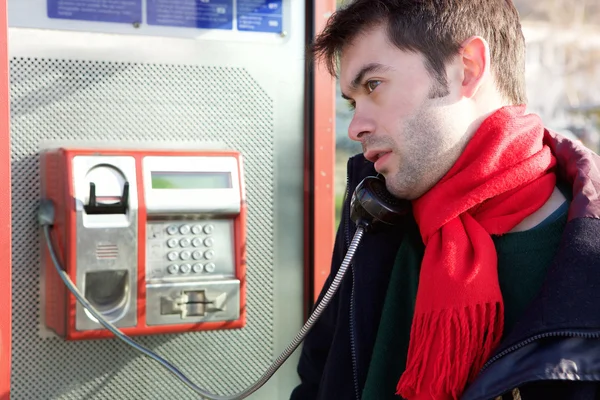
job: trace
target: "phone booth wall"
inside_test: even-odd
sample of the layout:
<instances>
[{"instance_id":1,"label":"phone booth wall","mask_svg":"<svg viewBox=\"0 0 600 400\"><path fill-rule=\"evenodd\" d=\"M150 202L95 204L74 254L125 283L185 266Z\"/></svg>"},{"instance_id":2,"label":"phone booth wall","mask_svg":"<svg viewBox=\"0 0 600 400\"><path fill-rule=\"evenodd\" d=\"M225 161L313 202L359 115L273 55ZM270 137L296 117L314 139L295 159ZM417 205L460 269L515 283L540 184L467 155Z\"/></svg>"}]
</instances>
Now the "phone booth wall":
<instances>
[{"instance_id":1,"label":"phone booth wall","mask_svg":"<svg viewBox=\"0 0 600 400\"><path fill-rule=\"evenodd\" d=\"M40 251L44 243L35 217L40 198L41 152L59 146L127 148L148 147L159 149L231 149L239 152L244 160L245 186L247 204L246 319L244 328L137 336L135 340L169 360L200 386L220 394L236 393L255 382L301 328L307 307L317 289L312 283L314 262L329 262L333 225L328 220L321 247L307 256L305 248L312 248L315 217L333 219L331 198L332 147L327 148L320 171L316 171L309 155L319 145L311 107L312 85L320 79L328 85L322 101L333 105L333 87L324 74L306 79L305 42L313 33L313 7L296 0L220 0L195 6L189 0L131 0L91 3L80 0L8 0L12 190L12 358L10 369L10 399L194 399L198 397L157 364L113 338L67 341L54 335L45 325L45 296ZM298 351L252 399L286 399L298 380L296 370ZM318 27L331 14L331 0L318 5ZM306 183L323 185L317 190L325 203L315 203L315 192ZM317 116L332 128L333 113ZM316 183L323 171L330 174ZM306 223L307 209L312 222Z\"/></svg>"}]
</instances>

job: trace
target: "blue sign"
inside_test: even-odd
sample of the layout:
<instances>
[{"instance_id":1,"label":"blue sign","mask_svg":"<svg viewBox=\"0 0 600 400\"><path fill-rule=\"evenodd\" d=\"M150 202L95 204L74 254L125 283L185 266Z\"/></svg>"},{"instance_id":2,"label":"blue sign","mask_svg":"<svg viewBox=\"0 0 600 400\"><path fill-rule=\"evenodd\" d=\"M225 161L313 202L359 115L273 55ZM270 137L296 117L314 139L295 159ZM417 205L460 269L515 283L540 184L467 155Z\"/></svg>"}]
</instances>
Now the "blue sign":
<instances>
[{"instance_id":1,"label":"blue sign","mask_svg":"<svg viewBox=\"0 0 600 400\"><path fill-rule=\"evenodd\" d=\"M233 29L233 0L148 0L147 5L147 23L150 25L156 25L178 27L213 29Z\"/></svg>"},{"instance_id":2,"label":"blue sign","mask_svg":"<svg viewBox=\"0 0 600 400\"><path fill-rule=\"evenodd\" d=\"M251 31L260 32L281 33L283 29L282 24L283 17L282 0L238 0L237 5L237 27L239 31Z\"/></svg>"},{"instance_id":3,"label":"blue sign","mask_svg":"<svg viewBox=\"0 0 600 400\"><path fill-rule=\"evenodd\" d=\"M142 23L142 0L47 0L47 10L49 18L80 20L104 22L127 23Z\"/></svg>"}]
</instances>

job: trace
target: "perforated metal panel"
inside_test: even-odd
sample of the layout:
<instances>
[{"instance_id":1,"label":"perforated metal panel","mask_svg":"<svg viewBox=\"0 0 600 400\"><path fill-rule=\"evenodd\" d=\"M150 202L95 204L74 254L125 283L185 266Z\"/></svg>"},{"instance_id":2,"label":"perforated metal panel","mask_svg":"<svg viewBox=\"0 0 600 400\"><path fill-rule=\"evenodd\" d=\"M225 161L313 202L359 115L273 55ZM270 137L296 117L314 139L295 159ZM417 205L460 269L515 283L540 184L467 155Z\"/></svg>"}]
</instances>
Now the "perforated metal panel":
<instances>
[{"instance_id":1,"label":"perforated metal panel","mask_svg":"<svg viewBox=\"0 0 600 400\"><path fill-rule=\"evenodd\" d=\"M13 58L10 65L11 101L13 240L13 310L11 399L187 399L198 398L155 364L114 339L71 343L42 335L39 328L42 299L39 292L41 239L36 223L36 211L39 199L39 146L43 141L60 140L106 143L199 142L204 141L221 142L242 152L245 159L248 207L248 323L245 329L143 337L135 339L166 357L198 383L208 389L222 393L233 393L252 383L271 362L274 350L274 289L273 285L274 223L274 102L245 68L108 62L42 58Z\"/></svg>"}]
</instances>

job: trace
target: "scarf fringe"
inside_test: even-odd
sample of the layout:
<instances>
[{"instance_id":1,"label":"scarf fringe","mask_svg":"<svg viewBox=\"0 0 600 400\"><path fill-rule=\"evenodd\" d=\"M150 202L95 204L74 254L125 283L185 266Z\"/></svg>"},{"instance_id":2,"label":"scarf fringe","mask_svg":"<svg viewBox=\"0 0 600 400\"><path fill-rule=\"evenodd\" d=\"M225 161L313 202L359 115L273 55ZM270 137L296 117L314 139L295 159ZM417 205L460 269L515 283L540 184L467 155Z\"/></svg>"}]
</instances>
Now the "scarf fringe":
<instances>
[{"instance_id":1,"label":"scarf fringe","mask_svg":"<svg viewBox=\"0 0 600 400\"><path fill-rule=\"evenodd\" d=\"M502 303L487 303L470 306L460 309L446 309L416 316L412 325L408 356L407 368L397 385L397 394L408 400L417 398L450 399L459 399L466 385L475 378L500 341L503 330L504 312ZM426 369L432 371L433 375L424 382ZM427 390L432 397L419 397L423 390ZM431 386L423 387L424 383Z\"/></svg>"}]
</instances>

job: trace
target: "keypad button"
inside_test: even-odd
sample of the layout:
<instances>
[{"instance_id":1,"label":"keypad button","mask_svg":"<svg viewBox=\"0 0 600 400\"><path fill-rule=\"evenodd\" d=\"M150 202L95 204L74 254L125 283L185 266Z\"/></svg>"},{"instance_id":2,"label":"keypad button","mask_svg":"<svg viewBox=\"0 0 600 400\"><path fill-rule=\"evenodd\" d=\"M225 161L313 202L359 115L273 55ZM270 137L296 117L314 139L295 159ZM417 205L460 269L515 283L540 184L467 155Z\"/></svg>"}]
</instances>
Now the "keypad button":
<instances>
[{"instance_id":1,"label":"keypad button","mask_svg":"<svg viewBox=\"0 0 600 400\"><path fill-rule=\"evenodd\" d=\"M173 261L177 259L179 255L177 252L170 252L167 254L167 258L171 261Z\"/></svg>"},{"instance_id":2,"label":"keypad button","mask_svg":"<svg viewBox=\"0 0 600 400\"><path fill-rule=\"evenodd\" d=\"M180 256L181 260L188 260L190 258L191 254L189 251L184 251L180 253Z\"/></svg>"},{"instance_id":3,"label":"keypad button","mask_svg":"<svg viewBox=\"0 0 600 400\"><path fill-rule=\"evenodd\" d=\"M203 265L199 263L197 263L192 266L194 274L195 273L201 273L203 270Z\"/></svg>"},{"instance_id":4,"label":"keypad button","mask_svg":"<svg viewBox=\"0 0 600 400\"><path fill-rule=\"evenodd\" d=\"M200 225L195 225L191 228L191 232L195 235L197 235L201 233L202 231L202 226Z\"/></svg>"},{"instance_id":5,"label":"keypad button","mask_svg":"<svg viewBox=\"0 0 600 400\"><path fill-rule=\"evenodd\" d=\"M213 258L214 256L214 251L210 250L209 250L205 252L204 253L204 258L207 260L209 260Z\"/></svg>"},{"instance_id":6,"label":"keypad button","mask_svg":"<svg viewBox=\"0 0 600 400\"><path fill-rule=\"evenodd\" d=\"M174 225L170 225L172 226L168 226L167 231L168 234L170 235L174 235L178 233L178 227Z\"/></svg>"},{"instance_id":7,"label":"keypad button","mask_svg":"<svg viewBox=\"0 0 600 400\"><path fill-rule=\"evenodd\" d=\"M206 225L203 230L205 234L211 234L213 232L214 228L214 226L210 224L208 225Z\"/></svg>"},{"instance_id":8,"label":"keypad button","mask_svg":"<svg viewBox=\"0 0 600 400\"><path fill-rule=\"evenodd\" d=\"M189 264L182 264L180 267L180 272L184 274L185 274L189 273L191 269L191 265Z\"/></svg>"},{"instance_id":9,"label":"keypad button","mask_svg":"<svg viewBox=\"0 0 600 400\"><path fill-rule=\"evenodd\" d=\"M192 254L192 258L195 260L200 260L202 257L203 253L200 251L194 251Z\"/></svg>"},{"instance_id":10,"label":"keypad button","mask_svg":"<svg viewBox=\"0 0 600 400\"><path fill-rule=\"evenodd\" d=\"M167 243L168 247L172 248L177 246L178 244L178 240L174 238L172 238L167 241Z\"/></svg>"},{"instance_id":11,"label":"keypad button","mask_svg":"<svg viewBox=\"0 0 600 400\"><path fill-rule=\"evenodd\" d=\"M205 241L203 242L206 247L211 247L213 245L214 241L211 237L209 237L203 240Z\"/></svg>"},{"instance_id":12,"label":"keypad button","mask_svg":"<svg viewBox=\"0 0 600 400\"><path fill-rule=\"evenodd\" d=\"M186 238L184 238L179 241L180 246L186 248L184 247L188 247L190 244L190 240Z\"/></svg>"},{"instance_id":13,"label":"keypad button","mask_svg":"<svg viewBox=\"0 0 600 400\"><path fill-rule=\"evenodd\" d=\"M216 267L214 263L210 263L206 264L204 268L205 268L206 272L212 273L213 272L214 272Z\"/></svg>"},{"instance_id":14,"label":"keypad button","mask_svg":"<svg viewBox=\"0 0 600 400\"><path fill-rule=\"evenodd\" d=\"M179 229L179 233L183 235L185 235L189 233L190 231L190 226L188 225L182 225Z\"/></svg>"},{"instance_id":15,"label":"keypad button","mask_svg":"<svg viewBox=\"0 0 600 400\"><path fill-rule=\"evenodd\" d=\"M199 238L194 238L192 241L192 245L195 247L199 247L202 243L202 240Z\"/></svg>"},{"instance_id":16,"label":"keypad button","mask_svg":"<svg viewBox=\"0 0 600 400\"><path fill-rule=\"evenodd\" d=\"M177 265L169 265L167 269L170 274L176 274L179 270L179 266Z\"/></svg>"}]
</instances>

